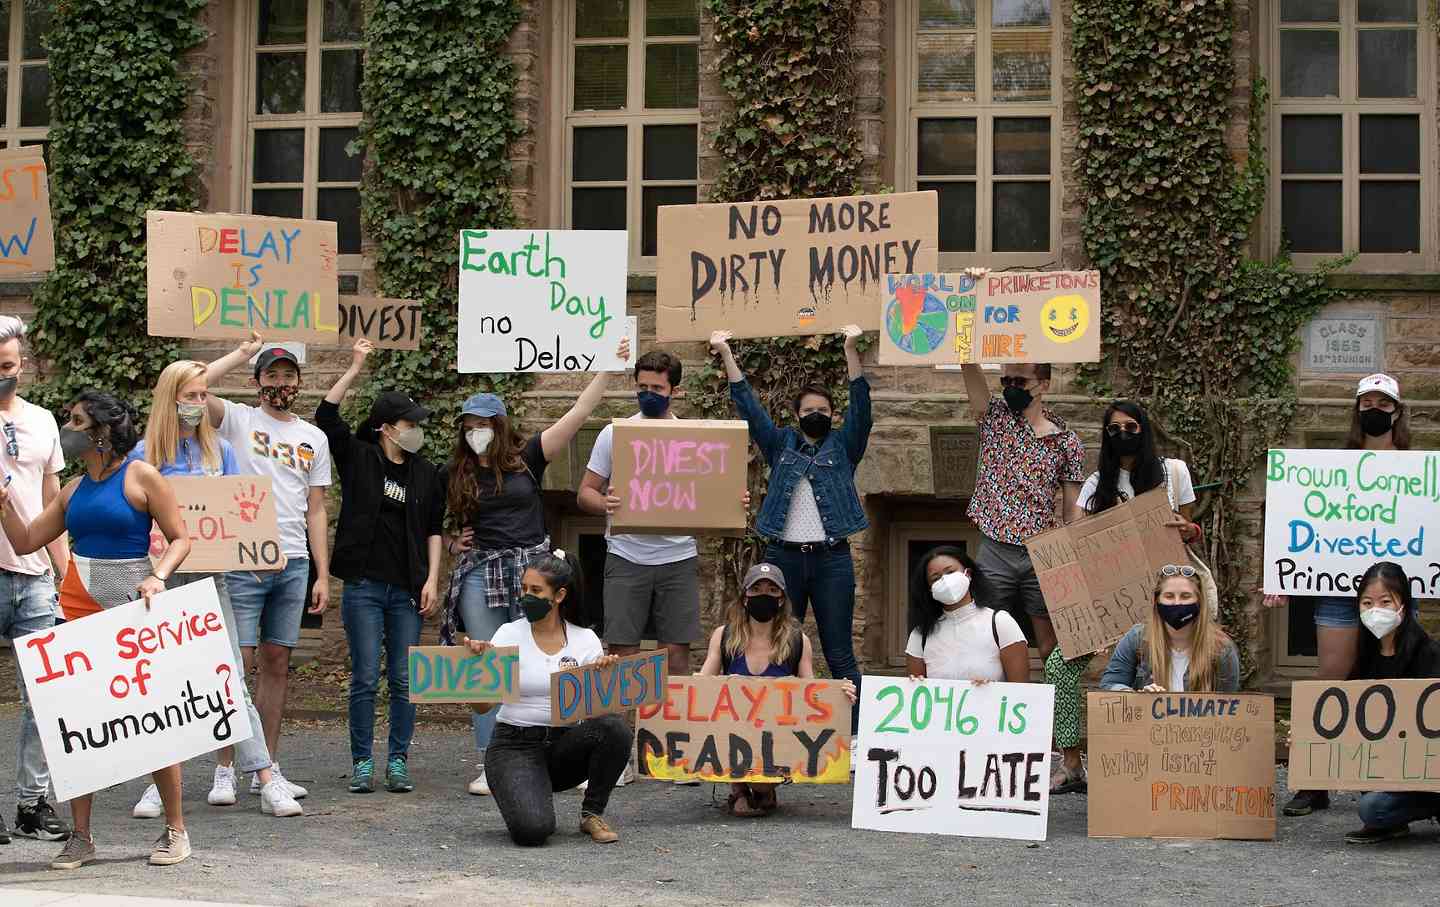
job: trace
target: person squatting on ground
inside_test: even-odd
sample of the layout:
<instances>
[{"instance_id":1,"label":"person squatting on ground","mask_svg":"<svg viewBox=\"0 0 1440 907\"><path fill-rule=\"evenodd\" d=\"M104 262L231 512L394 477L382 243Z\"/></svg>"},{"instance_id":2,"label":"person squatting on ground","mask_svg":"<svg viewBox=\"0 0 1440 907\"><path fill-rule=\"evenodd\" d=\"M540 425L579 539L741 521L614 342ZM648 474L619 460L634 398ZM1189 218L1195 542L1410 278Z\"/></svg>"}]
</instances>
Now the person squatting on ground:
<instances>
[{"instance_id":1,"label":"person squatting on ground","mask_svg":"<svg viewBox=\"0 0 1440 907\"><path fill-rule=\"evenodd\" d=\"M983 581L973 560L958 546L941 545L924 554L910 578L910 633L905 651L909 676L913 679L930 678L971 681L979 685L991 681L1030 682L1029 646L1019 625L1009 613L979 603L986 598Z\"/></svg>"},{"instance_id":2,"label":"person squatting on ground","mask_svg":"<svg viewBox=\"0 0 1440 907\"><path fill-rule=\"evenodd\" d=\"M1153 692L1238 692L1240 688L1240 661L1237 647L1214 620L1205 602L1204 575L1188 565L1165 565L1158 574L1154 592L1154 603L1146 621L1135 624L1117 644L1099 684L1103 690Z\"/></svg>"}]
</instances>

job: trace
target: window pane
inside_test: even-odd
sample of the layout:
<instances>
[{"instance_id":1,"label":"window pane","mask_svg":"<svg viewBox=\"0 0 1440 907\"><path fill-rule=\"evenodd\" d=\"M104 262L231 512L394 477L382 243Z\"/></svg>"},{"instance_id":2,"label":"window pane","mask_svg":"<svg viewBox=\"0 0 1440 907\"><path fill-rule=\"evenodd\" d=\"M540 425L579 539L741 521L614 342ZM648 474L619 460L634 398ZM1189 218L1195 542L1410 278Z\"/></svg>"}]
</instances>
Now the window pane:
<instances>
[{"instance_id":1,"label":"window pane","mask_svg":"<svg viewBox=\"0 0 1440 907\"><path fill-rule=\"evenodd\" d=\"M992 34L993 54L992 84L995 101L1041 101L1050 99L1051 63L1051 33L1045 32L1001 32Z\"/></svg>"},{"instance_id":2,"label":"window pane","mask_svg":"<svg viewBox=\"0 0 1440 907\"><path fill-rule=\"evenodd\" d=\"M626 127L622 126L575 128L573 135L573 154L572 177L575 182L622 181L626 180Z\"/></svg>"},{"instance_id":3,"label":"window pane","mask_svg":"<svg viewBox=\"0 0 1440 907\"><path fill-rule=\"evenodd\" d=\"M575 51L574 110L612 110L625 108L626 99L627 55L626 45L601 45L597 46L576 46Z\"/></svg>"},{"instance_id":4,"label":"window pane","mask_svg":"<svg viewBox=\"0 0 1440 907\"><path fill-rule=\"evenodd\" d=\"M1358 0L1358 21L1363 22L1402 22L1413 23L1417 21L1417 0Z\"/></svg>"},{"instance_id":5,"label":"window pane","mask_svg":"<svg viewBox=\"0 0 1440 907\"><path fill-rule=\"evenodd\" d=\"M976 119L950 119L921 119L918 124L918 142L917 173L922 176L957 175L975 175L977 166Z\"/></svg>"},{"instance_id":6,"label":"window pane","mask_svg":"<svg viewBox=\"0 0 1440 907\"><path fill-rule=\"evenodd\" d=\"M695 180L697 172L697 127L693 125L678 125L674 126L648 126L644 127L642 177L646 180Z\"/></svg>"},{"instance_id":7,"label":"window pane","mask_svg":"<svg viewBox=\"0 0 1440 907\"><path fill-rule=\"evenodd\" d=\"M317 205L317 219L337 222L338 251L342 254L358 254L361 250L360 210L361 206L359 190L354 188L322 188L318 190Z\"/></svg>"},{"instance_id":8,"label":"window pane","mask_svg":"<svg viewBox=\"0 0 1440 907\"><path fill-rule=\"evenodd\" d=\"M42 39L51 28L53 0L25 0L24 6L23 37L23 59L28 60L46 59L47 55ZM7 15L6 22L7 28L9 20Z\"/></svg>"},{"instance_id":9,"label":"window pane","mask_svg":"<svg viewBox=\"0 0 1440 907\"><path fill-rule=\"evenodd\" d=\"M1420 248L1420 182L1387 182L1361 181L1360 186L1360 251L1368 253L1397 253L1418 252Z\"/></svg>"},{"instance_id":10,"label":"window pane","mask_svg":"<svg viewBox=\"0 0 1440 907\"><path fill-rule=\"evenodd\" d=\"M954 27L973 28L976 24L976 13L975 0L920 0L919 25L920 29Z\"/></svg>"},{"instance_id":11,"label":"window pane","mask_svg":"<svg viewBox=\"0 0 1440 907\"><path fill-rule=\"evenodd\" d=\"M1281 95L1285 97L1338 97L1339 67L1339 33L1335 31L1312 31L1282 30L1280 34L1281 66Z\"/></svg>"},{"instance_id":12,"label":"window pane","mask_svg":"<svg viewBox=\"0 0 1440 907\"><path fill-rule=\"evenodd\" d=\"M624 37L628 36L628 0L576 0L576 38Z\"/></svg>"},{"instance_id":13,"label":"window pane","mask_svg":"<svg viewBox=\"0 0 1440 907\"><path fill-rule=\"evenodd\" d=\"M359 50L342 50L338 51L323 51L321 58L321 112L357 112L361 110L361 84L363 76L363 52Z\"/></svg>"},{"instance_id":14,"label":"window pane","mask_svg":"<svg viewBox=\"0 0 1440 907\"><path fill-rule=\"evenodd\" d=\"M308 0L259 0L257 45L294 44L304 44L306 40L306 24Z\"/></svg>"},{"instance_id":15,"label":"window pane","mask_svg":"<svg viewBox=\"0 0 1440 907\"><path fill-rule=\"evenodd\" d=\"M663 36L698 36L699 32L698 18L698 3L694 0L646 0L646 35L654 37Z\"/></svg>"},{"instance_id":16,"label":"window pane","mask_svg":"<svg viewBox=\"0 0 1440 907\"><path fill-rule=\"evenodd\" d=\"M1311 173L1338 174L1343 170L1342 117L1336 116L1286 116L1281 119L1281 173Z\"/></svg>"},{"instance_id":17,"label":"window pane","mask_svg":"<svg viewBox=\"0 0 1440 907\"><path fill-rule=\"evenodd\" d=\"M319 130L319 173L318 178L320 182L344 182L359 181L362 177L363 164L364 158L362 154L349 155L346 150L348 143L358 137L358 128L323 128Z\"/></svg>"},{"instance_id":18,"label":"window pane","mask_svg":"<svg viewBox=\"0 0 1440 907\"><path fill-rule=\"evenodd\" d=\"M626 229L626 190L622 188L574 188L572 192L572 229Z\"/></svg>"},{"instance_id":19,"label":"window pane","mask_svg":"<svg viewBox=\"0 0 1440 907\"><path fill-rule=\"evenodd\" d=\"M0 60L8 60L9 56L9 30L8 25L10 21L10 13L11 9L10 0L0 0L0 22L5 23L5 27L0 29Z\"/></svg>"},{"instance_id":20,"label":"window pane","mask_svg":"<svg viewBox=\"0 0 1440 907\"><path fill-rule=\"evenodd\" d=\"M256 114L281 114L302 113L304 108L305 53L264 54L256 54Z\"/></svg>"},{"instance_id":21,"label":"window pane","mask_svg":"<svg viewBox=\"0 0 1440 907\"><path fill-rule=\"evenodd\" d=\"M995 174L1049 174L1051 155L1049 118L1036 118L997 118L994 122L993 166Z\"/></svg>"},{"instance_id":22,"label":"window pane","mask_svg":"<svg viewBox=\"0 0 1440 907\"><path fill-rule=\"evenodd\" d=\"M1366 98L1410 98L1416 96L1417 73L1417 56L1416 31L1412 29L1363 29L1358 32L1359 96Z\"/></svg>"},{"instance_id":23,"label":"window pane","mask_svg":"<svg viewBox=\"0 0 1440 907\"><path fill-rule=\"evenodd\" d=\"M294 218L301 218L303 214L303 191L299 189L254 189L252 193L252 213L258 215Z\"/></svg>"},{"instance_id":24,"label":"window pane","mask_svg":"<svg viewBox=\"0 0 1440 907\"><path fill-rule=\"evenodd\" d=\"M1340 252L1342 248L1342 184L1337 181L1287 181L1282 182L1282 240L1293 252Z\"/></svg>"},{"instance_id":25,"label":"window pane","mask_svg":"<svg viewBox=\"0 0 1440 907\"><path fill-rule=\"evenodd\" d=\"M1415 115L1361 115L1360 120L1360 173L1382 173L1419 174L1420 168L1419 118Z\"/></svg>"},{"instance_id":26,"label":"window pane","mask_svg":"<svg viewBox=\"0 0 1440 907\"><path fill-rule=\"evenodd\" d=\"M993 186L994 205L992 252L1043 252L1049 249L1050 182L996 182Z\"/></svg>"},{"instance_id":27,"label":"window pane","mask_svg":"<svg viewBox=\"0 0 1440 907\"><path fill-rule=\"evenodd\" d=\"M698 46L694 44L661 44L646 46L645 73L645 107L651 109L694 108L698 106Z\"/></svg>"},{"instance_id":28,"label":"window pane","mask_svg":"<svg viewBox=\"0 0 1440 907\"><path fill-rule=\"evenodd\" d=\"M8 111L8 91L0 92L0 126L9 126ZM0 86L8 86L9 82L9 66L0 62Z\"/></svg>"},{"instance_id":29,"label":"window pane","mask_svg":"<svg viewBox=\"0 0 1440 907\"><path fill-rule=\"evenodd\" d=\"M1050 22L1050 0L993 0L992 27L1023 26L1047 26Z\"/></svg>"},{"instance_id":30,"label":"window pane","mask_svg":"<svg viewBox=\"0 0 1440 907\"><path fill-rule=\"evenodd\" d=\"M252 170L253 180L257 183L302 182L304 177L304 129L258 130L254 133L254 150Z\"/></svg>"},{"instance_id":31,"label":"window pane","mask_svg":"<svg viewBox=\"0 0 1440 907\"><path fill-rule=\"evenodd\" d=\"M48 104L48 98L50 83L48 65L32 65L22 67L21 101L20 110L20 126L25 127L48 126L50 122L50 110Z\"/></svg>"},{"instance_id":32,"label":"window pane","mask_svg":"<svg viewBox=\"0 0 1440 907\"><path fill-rule=\"evenodd\" d=\"M1338 0L1281 0L1281 22L1338 22Z\"/></svg>"},{"instance_id":33,"label":"window pane","mask_svg":"<svg viewBox=\"0 0 1440 907\"><path fill-rule=\"evenodd\" d=\"M917 76L918 98L922 101L975 101L976 78L975 73L975 51L976 39L974 34L922 34L918 35L918 72Z\"/></svg>"},{"instance_id":34,"label":"window pane","mask_svg":"<svg viewBox=\"0 0 1440 907\"><path fill-rule=\"evenodd\" d=\"M943 252L972 252L976 250L976 184L972 182L950 183L919 183L916 188L921 191L938 191L939 223L939 249Z\"/></svg>"},{"instance_id":35,"label":"window pane","mask_svg":"<svg viewBox=\"0 0 1440 907\"><path fill-rule=\"evenodd\" d=\"M645 187L642 192L642 239L641 254L645 256L653 256L657 254L657 227L658 207L666 205L691 205L697 201L697 187L688 187Z\"/></svg>"},{"instance_id":36,"label":"window pane","mask_svg":"<svg viewBox=\"0 0 1440 907\"><path fill-rule=\"evenodd\" d=\"M363 29L364 19L363 0L325 0L322 40L326 42L346 42L363 40Z\"/></svg>"}]
</instances>

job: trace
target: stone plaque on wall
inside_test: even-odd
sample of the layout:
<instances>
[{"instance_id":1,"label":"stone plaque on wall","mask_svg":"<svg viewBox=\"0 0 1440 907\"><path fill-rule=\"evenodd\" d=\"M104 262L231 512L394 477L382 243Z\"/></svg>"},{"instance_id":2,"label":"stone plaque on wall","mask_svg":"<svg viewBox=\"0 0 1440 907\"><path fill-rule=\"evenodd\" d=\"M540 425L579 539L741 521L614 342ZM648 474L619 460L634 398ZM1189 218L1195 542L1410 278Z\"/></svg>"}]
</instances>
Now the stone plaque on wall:
<instances>
[{"instance_id":1,"label":"stone plaque on wall","mask_svg":"<svg viewBox=\"0 0 1440 907\"><path fill-rule=\"evenodd\" d=\"M1316 317L1306 324L1301 365L1305 372L1331 374L1370 374L1383 370L1383 320L1375 313L1363 313L1339 317Z\"/></svg>"},{"instance_id":2,"label":"stone plaque on wall","mask_svg":"<svg viewBox=\"0 0 1440 907\"><path fill-rule=\"evenodd\" d=\"M974 427L951 426L931 426L930 431L933 491L937 497L966 498L972 495L975 483L978 457L978 432Z\"/></svg>"}]
</instances>

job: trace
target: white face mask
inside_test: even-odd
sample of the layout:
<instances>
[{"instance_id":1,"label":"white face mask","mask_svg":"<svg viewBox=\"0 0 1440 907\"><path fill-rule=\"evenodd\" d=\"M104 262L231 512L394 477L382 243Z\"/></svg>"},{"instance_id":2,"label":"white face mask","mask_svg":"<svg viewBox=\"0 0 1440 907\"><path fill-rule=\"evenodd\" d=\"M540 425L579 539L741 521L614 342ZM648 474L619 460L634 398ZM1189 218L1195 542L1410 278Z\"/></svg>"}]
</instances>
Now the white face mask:
<instances>
[{"instance_id":1,"label":"white face mask","mask_svg":"<svg viewBox=\"0 0 1440 907\"><path fill-rule=\"evenodd\" d=\"M1361 611L1360 617L1361 621L1374 635L1378 639L1382 639L1396 629L1402 623L1402 614L1385 608L1375 607Z\"/></svg>"},{"instance_id":2,"label":"white face mask","mask_svg":"<svg viewBox=\"0 0 1440 907\"><path fill-rule=\"evenodd\" d=\"M943 605L951 605L956 604L963 600L969 591L970 579L968 575L962 571L957 571L940 577L932 583L931 590L932 596Z\"/></svg>"},{"instance_id":3,"label":"white face mask","mask_svg":"<svg viewBox=\"0 0 1440 907\"><path fill-rule=\"evenodd\" d=\"M467 443L477 456L485 454L494 437L494 429L489 427L483 427L470 430L465 435Z\"/></svg>"}]
</instances>

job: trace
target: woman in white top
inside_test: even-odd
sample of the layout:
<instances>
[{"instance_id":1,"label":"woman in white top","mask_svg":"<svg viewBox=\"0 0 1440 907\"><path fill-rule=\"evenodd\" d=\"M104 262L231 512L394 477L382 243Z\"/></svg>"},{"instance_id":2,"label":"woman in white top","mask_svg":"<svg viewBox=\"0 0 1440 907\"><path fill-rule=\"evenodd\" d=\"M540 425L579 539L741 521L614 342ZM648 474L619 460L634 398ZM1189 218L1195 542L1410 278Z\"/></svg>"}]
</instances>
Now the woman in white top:
<instances>
[{"instance_id":1,"label":"woman in white top","mask_svg":"<svg viewBox=\"0 0 1440 907\"><path fill-rule=\"evenodd\" d=\"M501 626L490 641L465 639L471 652L479 654L492 647L518 646L518 701L501 705L484 766L492 793L513 841L522 846L540 846L556 829L553 793L588 782L580 814L580 829L598 843L616 842L619 836L602 818L609 797L629 759L631 731L621 715L606 715L567 726L554 726L550 706L550 676L557 671L593 663L606 668L619 658L605 655L596 633L580 625L583 598L580 566L576 558L559 549L530 563L522 574L520 606L525 617ZM476 713L489 711L490 703L472 705Z\"/></svg>"},{"instance_id":2,"label":"woman in white top","mask_svg":"<svg viewBox=\"0 0 1440 907\"><path fill-rule=\"evenodd\" d=\"M906 649L909 676L969 680L979 684L990 681L1029 682L1028 644L1019 626L1009 612L980 606L974 597L979 576L974 562L959 546L942 545L928 552L913 572L910 585L910 634Z\"/></svg>"}]
</instances>

